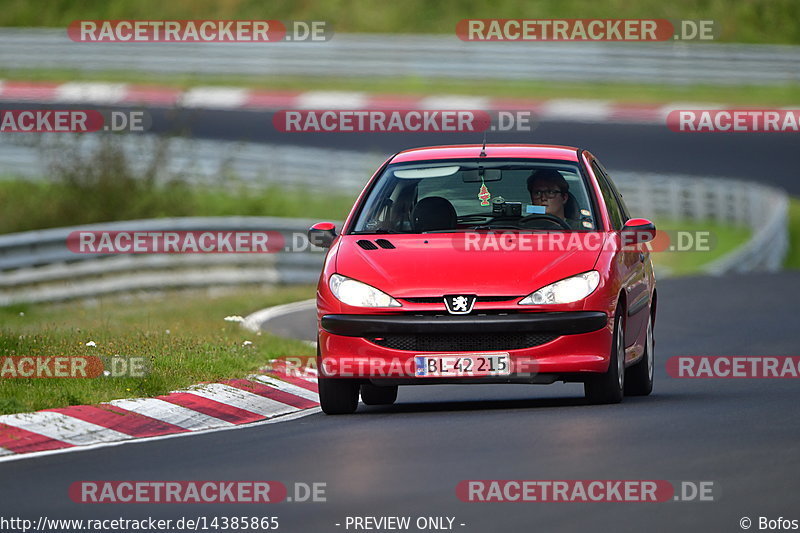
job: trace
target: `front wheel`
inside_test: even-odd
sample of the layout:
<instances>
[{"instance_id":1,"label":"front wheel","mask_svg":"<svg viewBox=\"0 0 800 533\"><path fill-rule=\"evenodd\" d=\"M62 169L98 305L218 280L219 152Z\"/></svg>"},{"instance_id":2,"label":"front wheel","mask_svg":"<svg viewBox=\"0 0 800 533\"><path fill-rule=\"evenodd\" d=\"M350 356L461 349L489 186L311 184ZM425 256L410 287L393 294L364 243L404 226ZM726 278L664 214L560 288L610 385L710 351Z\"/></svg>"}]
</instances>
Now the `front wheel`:
<instances>
[{"instance_id":1,"label":"front wheel","mask_svg":"<svg viewBox=\"0 0 800 533\"><path fill-rule=\"evenodd\" d=\"M645 349L643 358L635 365L626 370L625 387L625 394L633 396L645 396L650 394L653 388L654 374L654 342L653 335L652 318L649 317L646 332Z\"/></svg>"},{"instance_id":2,"label":"front wheel","mask_svg":"<svg viewBox=\"0 0 800 533\"><path fill-rule=\"evenodd\" d=\"M585 397L591 404L613 404L622 402L625 385L625 374L624 361L625 357L623 319L620 311L615 318L615 327L610 354L609 369L603 374L590 377L584 384Z\"/></svg>"},{"instance_id":3,"label":"front wheel","mask_svg":"<svg viewBox=\"0 0 800 533\"><path fill-rule=\"evenodd\" d=\"M331 415L342 414L350 414L355 412L358 405L359 387L359 383L356 379L340 378L333 378L318 376L318 387L321 407L324 413Z\"/></svg>"}]
</instances>

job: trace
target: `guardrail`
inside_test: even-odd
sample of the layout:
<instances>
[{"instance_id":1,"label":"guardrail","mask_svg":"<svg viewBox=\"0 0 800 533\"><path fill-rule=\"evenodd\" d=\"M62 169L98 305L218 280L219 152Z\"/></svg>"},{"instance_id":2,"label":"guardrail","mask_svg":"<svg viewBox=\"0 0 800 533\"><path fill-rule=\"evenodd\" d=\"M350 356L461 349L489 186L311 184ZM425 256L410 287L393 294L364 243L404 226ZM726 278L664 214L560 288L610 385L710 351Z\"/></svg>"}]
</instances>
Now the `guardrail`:
<instances>
[{"instance_id":1,"label":"guardrail","mask_svg":"<svg viewBox=\"0 0 800 533\"><path fill-rule=\"evenodd\" d=\"M451 35L336 34L331 41L316 43L75 43L68 39L65 29L20 28L0 28L0 69L75 69L83 71L113 71L224 75L239 74L265 76L288 75L352 77L396 77L400 76L505 80L608 81L679 85L699 83L761 85L783 84L800 81L800 53L795 46L685 43L571 42L463 42L456 37L454 27Z\"/></svg>"},{"instance_id":2,"label":"guardrail","mask_svg":"<svg viewBox=\"0 0 800 533\"><path fill-rule=\"evenodd\" d=\"M724 226L744 227L751 231L751 239L730 253L703 266L703 271L709 274L718 275L730 272L776 271L781 269L788 249L788 197L785 192L777 188L740 180L640 174L617 172L612 175L634 216L644 216L657 221L664 218L676 221L716 222Z\"/></svg>"},{"instance_id":3,"label":"guardrail","mask_svg":"<svg viewBox=\"0 0 800 533\"><path fill-rule=\"evenodd\" d=\"M318 278L323 258L322 249L312 247L299 251L264 254L146 254L106 256L73 253L66 246L67 235L76 230L135 231L201 231L252 230L281 232L287 240L303 234L315 220L263 217L190 217L119 222L43 230L0 236L0 306L20 302L45 302L138 290L240 284L285 284L314 283ZM772 271L780 269L788 247L788 200L785 193L774 188L735 180L703 179L674 176L649 176L617 171L614 178L634 215L675 220L712 220L725 224L746 227L752 231L751 239L729 254L707 265L704 269L709 274L763 270Z\"/></svg>"},{"instance_id":4,"label":"guardrail","mask_svg":"<svg viewBox=\"0 0 800 533\"><path fill-rule=\"evenodd\" d=\"M126 221L42 230L0 236L0 306L23 302L41 302L100 296L107 294L140 290L226 285L257 284L312 284L318 280L325 250L311 246L300 252L185 254L147 254L103 255L73 253L66 247L67 237L71 232L82 230L129 231L278 231L289 244L297 234L304 234L315 220L262 217L187 217Z\"/></svg>"},{"instance_id":5,"label":"guardrail","mask_svg":"<svg viewBox=\"0 0 800 533\"><path fill-rule=\"evenodd\" d=\"M128 156L127 160L134 170L147 168L154 157L154 147L159 143L167 143L165 159L158 167L163 178L178 176L194 184L215 185L229 184L232 178L251 186L262 186L266 183L300 186L321 191L334 187L346 191L359 191L371 175L390 154L361 152L346 150L212 140L198 140L179 137L165 138L148 134L119 136L115 138ZM49 163L63 157L63 153L92 153L102 141L101 136L51 133L36 134L14 133L0 133L0 174L38 179L50 174Z\"/></svg>"}]
</instances>

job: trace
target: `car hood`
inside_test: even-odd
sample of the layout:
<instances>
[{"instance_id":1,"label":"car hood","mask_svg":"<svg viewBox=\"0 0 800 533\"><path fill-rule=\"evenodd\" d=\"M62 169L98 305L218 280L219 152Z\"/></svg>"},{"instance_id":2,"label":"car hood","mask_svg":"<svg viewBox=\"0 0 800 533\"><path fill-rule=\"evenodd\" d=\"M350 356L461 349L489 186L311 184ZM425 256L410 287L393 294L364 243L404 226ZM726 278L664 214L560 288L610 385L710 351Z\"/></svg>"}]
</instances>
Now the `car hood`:
<instances>
[{"instance_id":1,"label":"car hood","mask_svg":"<svg viewBox=\"0 0 800 533\"><path fill-rule=\"evenodd\" d=\"M395 235L342 235L337 251L336 271L340 274L369 284L395 297L403 298L455 294L470 294L504 296L522 296L555 281L593 269L601 248L550 246L553 239L563 239L565 234L517 234L482 236L477 246L465 246L465 234L447 234ZM390 243L394 248L384 248L375 244L379 239ZM358 241L373 243L366 250ZM603 243L606 236L600 236L597 243ZM535 241L523 241L534 237ZM496 250L492 242L498 245Z\"/></svg>"}]
</instances>

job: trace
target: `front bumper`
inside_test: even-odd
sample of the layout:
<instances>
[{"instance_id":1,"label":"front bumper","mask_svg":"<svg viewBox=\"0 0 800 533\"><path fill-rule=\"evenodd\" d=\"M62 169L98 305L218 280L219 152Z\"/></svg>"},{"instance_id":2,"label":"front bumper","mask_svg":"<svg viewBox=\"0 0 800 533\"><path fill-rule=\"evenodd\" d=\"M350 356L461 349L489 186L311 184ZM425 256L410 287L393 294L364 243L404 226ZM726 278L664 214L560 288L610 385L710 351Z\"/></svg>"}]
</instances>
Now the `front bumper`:
<instances>
[{"instance_id":1,"label":"front bumper","mask_svg":"<svg viewBox=\"0 0 800 533\"><path fill-rule=\"evenodd\" d=\"M544 383L562 379L569 380L587 373L601 373L607 370L613 330L613 325L606 313L597 311L571 311L567 312L541 312L488 314L459 316L435 314L357 315L332 314L321 317L319 333L320 358L318 366L322 375L328 376L368 378L372 379L403 378L409 384L442 382L434 378L414 379L414 356L419 355L500 352L509 352L513 375L504 377L458 378L451 382L509 382ZM537 346L505 348L500 344L488 349L478 349L450 348L446 343L434 350L402 349L381 345L382 336L403 335L440 335L455 339L460 335L476 337L519 333L550 336Z\"/></svg>"},{"instance_id":2,"label":"front bumper","mask_svg":"<svg viewBox=\"0 0 800 533\"><path fill-rule=\"evenodd\" d=\"M597 311L563 312L463 315L420 314L384 315L359 315L337 314L323 316L321 320L321 328L331 334L352 337L372 337L381 335L411 333L423 334L428 333L473 333L477 331L488 333L511 332L525 332L548 333L559 335L568 335L593 332L606 326L608 317L605 313Z\"/></svg>"}]
</instances>

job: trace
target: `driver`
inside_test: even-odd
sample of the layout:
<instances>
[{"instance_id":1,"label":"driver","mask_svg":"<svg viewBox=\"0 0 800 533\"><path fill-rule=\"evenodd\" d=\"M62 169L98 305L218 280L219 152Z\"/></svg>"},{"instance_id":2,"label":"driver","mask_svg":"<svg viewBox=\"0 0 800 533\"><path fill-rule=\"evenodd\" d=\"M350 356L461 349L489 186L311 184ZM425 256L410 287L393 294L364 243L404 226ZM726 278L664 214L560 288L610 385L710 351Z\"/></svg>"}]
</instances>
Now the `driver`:
<instances>
[{"instance_id":1,"label":"driver","mask_svg":"<svg viewBox=\"0 0 800 533\"><path fill-rule=\"evenodd\" d=\"M566 213L570 207L575 207L570 205L569 185L565 178L556 169L540 169L531 173L527 180L527 188L530 194L532 205L545 206L547 214L561 218L573 229L580 229L580 221L571 218L567 218Z\"/></svg>"}]
</instances>

